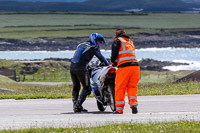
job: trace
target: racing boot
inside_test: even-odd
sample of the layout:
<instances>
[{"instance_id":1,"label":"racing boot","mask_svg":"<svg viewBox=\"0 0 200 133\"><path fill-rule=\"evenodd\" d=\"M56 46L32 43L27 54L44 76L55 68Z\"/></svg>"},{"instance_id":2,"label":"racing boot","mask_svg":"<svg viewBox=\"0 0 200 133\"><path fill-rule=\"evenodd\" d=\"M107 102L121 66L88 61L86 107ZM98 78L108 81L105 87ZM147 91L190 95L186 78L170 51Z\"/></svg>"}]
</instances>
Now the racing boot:
<instances>
[{"instance_id":1,"label":"racing boot","mask_svg":"<svg viewBox=\"0 0 200 133\"><path fill-rule=\"evenodd\" d=\"M86 98L86 96L82 95L80 95L78 100L75 105L74 108L73 108L75 113L77 112L88 111L82 107L82 105Z\"/></svg>"},{"instance_id":2,"label":"racing boot","mask_svg":"<svg viewBox=\"0 0 200 133\"><path fill-rule=\"evenodd\" d=\"M83 112L81 111L86 112L88 111L82 107L83 102L85 101L87 96L91 94L91 90L89 86L88 89L83 89L80 95L79 96L78 100L74 107L74 112Z\"/></svg>"},{"instance_id":3,"label":"racing boot","mask_svg":"<svg viewBox=\"0 0 200 133\"><path fill-rule=\"evenodd\" d=\"M138 113L137 106L133 106L132 109L132 114L137 114Z\"/></svg>"},{"instance_id":4,"label":"racing boot","mask_svg":"<svg viewBox=\"0 0 200 133\"><path fill-rule=\"evenodd\" d=\"M89 111L81 106L81 112L87 112ZM73 107L74 109L77 102L77 100L72 100L73 102Z\"/></svg>"},{"instance_id":5,"label":"racing boot","mask_svg":"<svg viewBox=\"0 0 200 133\"><path fill-rule=\"evenodd\" d=\"M124 114L122 113L117 112L119 111L114 111L113 114Z\"/></svg>"},{"instance_id":6,"label":"racing boot","mask_svg":"<svg viewBox=\"0 0 200 133\"><path fill-rule=\"evenodd\" d=\"M75 108L73 108L75 113L80 112L88 112L88 110L84 108L83 109L82 102L83 101L77 101L77 102L74 107Z\"/></svg>"},{"instance_id":7,"label":"racing boot","mask_svg":"<svg viewBox=\"0 0 200 133\"><path fill-rule=\"evenodd\" d=\"M77 102L77 99L72 99L73 104L73 108L74 108Z\"/></svg>"}]
</instances>

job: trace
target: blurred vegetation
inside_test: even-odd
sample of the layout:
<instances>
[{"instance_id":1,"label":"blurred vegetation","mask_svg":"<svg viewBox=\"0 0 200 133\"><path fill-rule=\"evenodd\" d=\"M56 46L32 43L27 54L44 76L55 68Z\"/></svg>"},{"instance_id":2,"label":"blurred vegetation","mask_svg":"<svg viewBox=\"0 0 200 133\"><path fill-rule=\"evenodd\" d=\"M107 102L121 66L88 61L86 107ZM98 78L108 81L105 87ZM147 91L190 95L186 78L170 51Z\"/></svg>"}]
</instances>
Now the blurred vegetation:
<instances>
[{"instance_id":1,"label":"blurred vegetation","mask_svg":"<svg viewBox=\"0 0 200 133\"><path fill-rule=\"evenodd\" d=\"M22 128L19 130L10 130L12 129L5 130L1 130L0 133L67 133L79 133L77 132L86 133L130 133L134 133L132 132L139 133L196 133L200 132L200 122L196 121L180 121L176 122L166 122L146 123L131 123L113 124L104 126L92 127L72 127L56 128L50 127L52 128L34 128L28 129Z\"/></svg>"}]
</instances>

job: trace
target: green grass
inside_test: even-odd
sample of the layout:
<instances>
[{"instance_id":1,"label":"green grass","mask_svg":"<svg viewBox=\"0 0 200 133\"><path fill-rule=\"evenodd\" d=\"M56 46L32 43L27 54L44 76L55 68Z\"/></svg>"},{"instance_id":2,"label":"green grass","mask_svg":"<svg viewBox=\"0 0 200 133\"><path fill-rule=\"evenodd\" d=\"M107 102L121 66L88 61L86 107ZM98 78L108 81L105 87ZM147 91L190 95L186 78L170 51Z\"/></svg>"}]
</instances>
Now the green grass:
<instances>
[{"instance_id":1,"label":"green grass","mask_svg":"<svg viewBox=\"0 0 200 133\"><path fill-rule=\"evenodd\" d=\"M1 130L0 133L80 133L78 132L85 133L134 133L132 132L137 133L199 133L200 131L200 122L196 121L180 121L178 122L173 122L153 123L144 124L134 123L130 123L124 124L126 123L120 124L115 124L103 126L94 127L84 128L85 127L79 128L74 127L56 128L38 128L26 129L22 128L21 130Z\"/></svg>"},{"instance_id":2,"label":"green grass","mask_svg":"<svg viewBox=\"0 0 200 133\"><path fill-rule=\"evenodd\" d=\"M0 88L5 88L15 90L15 92L0 92L0 99L34 99L45 98L50 99L67 98L71 98L71 95L72 89L71 85L66 84L64 85L35 85L29 84L11 83L1 82L0 84Z\"/></svg>"},{"instance_id":3,"label":"green grass","mask_svg":"<svg viewBox=\"0 0 200 133\"><path fill-rule=\"evenodd\" d=\"M98 25L84 26L64 26L60 25L62 26L39 26L33 27L35 26L25 27L0 27L0 34L1 38L13 38L18 39L29 40L34 38L45 37L51 38L62 37L83 37L88 36L92 33L97 32L107 37L113 37L117 26L104 26ZM151 33L155 33L160 32L160 30L154 29L143 29L131 27L126 28L126 32L130 34L135 33L146 32Z\"/></svg>"},{"instance_id":4,"label":"green grass","mask_svg":"<svg viewBox=\"0 0 200 133\"><path fill-rule=\"evenodd\" d=\"M52 14L47 13L31 14L32 13L27 14L22 12L21 14L15 14L5 15L4 13L0 13L0 38L14 38L27 40L25 39L31 39L41 37L46 37L50 38L59 37L74 37L87 36L94 32L99 32L105 36L114 37L114 32L117 26L121 26L127 29L127 33L130 34L134 33L143 32L153 33L157 32L161 33L159 29L171 29L171 30L175 28L176 30L184 28L200 28L200 14L191 14L169 13L151 13L148 15L135 15L129 16L123 15L119 16L115 15L97 15L85 14L83 13L79 15L78 14L72 15L74 14L64 14L60 13L56 14L52 13Z\"/></svg>"},{"instance_id":5,"label":"green grass","mask_svg":"<svg viewBox=\"0 0 200 133\"><path fill-rule=\"evenodd\" d=\"M185 76L194 72L195 71L186 71L182 70L184 71L178 71L174 72L170 71L160 71L162 72L154 71L141 71L141 77L140 84L158 83L166 83L166 82L170 83L174 82L179 79Z\"/></svg>"},{"instance_id":6,"label":"green grass","mask_svg":"<svg viewBox=\"0 0 200 133\"><path fill-rule=\"evenodd\" d=\"M189 14L167 13L162 13L152 14L152 13L146 16L117 16L85 15L76 15L54 14L45 14L47 15L39 14L36 15L26 14L2 15L1 14L0 21L0 27L11 26L32 26L53 25L82 25L91 24L109 26L126 26L130 27L151 28L199 28L200 26L199 19L200 21L200 14Z\"/></svg>"},{"instance_id":7,"label":"green grass","mask_svg":"<svg viewBox=\"0 0 200 133\"><path fill-rule=\"evenodd\" d=\"M39 66L37 63L28 63L30 64L26 66L24 63L17 61L1 60L0 63L0 67L4 67L9 69L16 70L17 77L18 76L20 79L20 81L23 81L24 77L24 75L20 73L22 72L26 72L24 82L64 82L71 81L69 70L65 67L69 67L69 62L61 61L51 61L53 60L41 62ZM33 68L37 68L38 70L38 71L32 74L26 74L30 71L32 71ZM25 66L29 70L25 70Z\"/></svg>"},{"instance_id":8,"label":"green grass","mask_svg":"<svg viewBox=\"0 0 200 133\"><path fill-rule=\"evenodd\" d=\"M200 83L198 82L190 82L188 83L161 83L147 84L145 85L141 84L139 85L138 94L140 96L145 96L162 95L183 95L196 94L200 94Z\"/></svg>"},{"instance_id":9,"label":"green grass","mask_svg":"<svg viewBox=\"0 0 200 133\"><path fill-rule=\"evenodd\" d=\"M4 88L16 90L15 92L0 92L0 99L30 99L47 98L51 99L62 98L72 98L71 94L72 92L72 85L70 84L52 86L44 85L30 85L26 84L14 83L1 82L0 84L0 88ZM138 96L145 96L164 95L183 95L196 94L200 94L200 83L198 82L191 82L189 83L178 83L174 84L172 83L148 84L144 85L140 84L139 87L138 92Z\"/></svg>"},{"instance_id":10,"label":"green grass","mask_svg":"<svg viewBox=\"0 0 200 133\"><path fill-rule=\"evenodd\" d=\"M17 68L24 67L24 65L22 63L14 61L8 60L0 60L0 67L3 67L12 69Z\"/></svg>"},{"instance_id":11,"label":"green grass","mask_svg":"<svg viewBox=\"0 0 200 133\"><path fill-rule=\"evenodd\" d=\"M14 92L0 92L0 99L29 99L48 98L54 99L57 98L71 98L72 87L68 84L62 85L57 85L53 86L43 85L22 84L14 81L6 77L0 75L0 88L5 88L15 90ZM69 71L64 68L64 65L69 64L67 63L60 62L60 63L49 61L44 64L38 72L33 75L26 75L26 80L24 81L32 81L36 82L37 81L43 82L54 81L66 81L64 82L71 80L69 75ZM11 61L0 61L0 66L2 66L15 69L19 72L24 65L22 65L22 63ZM51 68L55 68L54 69L53 73ZM44 78L44 73L46 76L45 80ZM32 78L34 75L34 80ZM48 67L47 65L48 62ZM66 76L67 73L67 78Z\"/></svg>"},{"instance_id":12,"label":"green grass","mask_svg":"<svg viewBox=\"0 0 200 133\"><path fill-rule=\"evenodd\" d=\"M71 81L71 79L69 71L66 67L69 67L69 62L59 61L48 61L42 64L37 72L33 74L26 74L26 78L25 81L28 82L66 82ZM34 67L37 67L37 65L35 64L31 65ZM23 78L22 76L21 79Z\"/></svg>"},{"instance_id":13,"label":"green grass","mask_svg":"<svg viewBox=\"0 0 200 133\"><path fill-rule=\"evenodd\" d=\"M26 74L24 82L64 82L71 81L71 79L69 71L66 67L69 67L70 62L60 61L55 61L51 60L49 61L45 61L39 65L37 64L30 64L28 67L30 70L34 68L38 68L39 69L36 73L32 74ZM159 72L155 71L141 71L141 77L140 84L158 83L173 82L193 72L195 71L180 71L176 72L164 71ZM23 79L23 75L19 73L22 71L24 71L25 64L24 64L21 62L15 61L1 60L0 63L0 67L3 67L16 70L18 76L20 77L20 81L24 80Z\"/></svg>"},{"instance_id":14,"label":"green grass","mask_svg":"<svg viewBox=\"0 0 200 133\"><path fill-rule=\"evenodd\" d=\"M200 94L200 82L178 83L172 83L176 80L195 71L184 71L174 72L166 71L162 72L148 71L141 71L141 79L139 85L138 96L169 95L179 95L196 94ZM52 86L44 85L30 85L18 83L7 78L3 76L0 76L0 88L4 88L16 90L15 92L0 92L0 99L26 99L49 98L71 98L72 87L72 83L70 83L63 85ZM30 68L37 67L40 69L36 73L32 74L26 74L25 82L59 82L61 81L64 82L71 81L71 78L69 72L66 68L69 64L68 62L58 61L48 61L39 65L37 64L33 64L29 66ZM0 63L0 67L4 67L11 68L17 70L18 75L24 66L21 62L9 61L2 60ZM23 75L19 75L21 80L23 79Z\"/></svg>"},{"instance_id":15,"label":"green grass","mask_svg":"<svg viewBox=\"0 0 200 133\"><path fill-rule=\"evenodd\" d=\"M145 71L141 71L141 79L139 85L138 96L157 95L179 95L196 94L200 94L200 82L180 83L172 83L177 79L187 75L194 71L165 72ZM49 98L71 98L72 83L64 85L53 86L41 85L33 85L21 84L13 81L5 77L0 76L0 88L4 88L16 90L15 92L0 92L0 99L26 99ZM70 63L59 61L48 61L39 66L35 64L30 65L30 67L39 67L39 69L36 73L32 74L26 74L25 82L58 82L62 81L64 82L71 81L69 71L65 67ZM20 68L25 66L21 62L8 61L2 60L4 61L0 61L0 66L16 69L19 75ZM24 76L20 75L20 79L22 80Z\"/></svg>"},{"instance_id":16,"label":"green grass","mask_svg":"<svg viewBox=\"0 0 200 133\"><path fill-rule=\"evenodd\" d=\"M7 77L0 75L0 84L1 82L8 83L14 83L16 82L12 80Z\"/></svg>"}]
</instances>

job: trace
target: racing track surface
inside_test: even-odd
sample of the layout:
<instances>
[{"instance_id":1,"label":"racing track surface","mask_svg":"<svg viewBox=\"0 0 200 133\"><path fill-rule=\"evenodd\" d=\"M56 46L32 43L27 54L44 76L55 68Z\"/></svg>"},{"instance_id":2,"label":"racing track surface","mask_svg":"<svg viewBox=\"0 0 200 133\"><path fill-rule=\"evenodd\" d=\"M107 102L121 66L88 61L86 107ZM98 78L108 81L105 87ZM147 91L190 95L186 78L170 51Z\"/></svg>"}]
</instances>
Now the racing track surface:
<instances>
[{"instance_id":1,"label":"racing track surface","mask_svg":"<svg viewBox=\"0 0 200 133\"><path fill-rule=\"evenodd\" d=\"M195 120L200 121L200 95L184 95L180 96L179 95L175 96L138 96L139 103L138 110L139 108L139 113L135 115L131 114L131 111L127 103L127 97L126 102L125 110L123 115L113 114L108 106L105 112L99 112L97 108L95 98L88 98L84 104L84 107L90 111L87 113L73 113L71 99L53 99L21 100L0 100L0 129L15 129L37 127L53 127L88 126L94 126L117 123L126 122L136 122L140 123L155 122L173 121L186 120Z\"/></svg>"}]
</instances>

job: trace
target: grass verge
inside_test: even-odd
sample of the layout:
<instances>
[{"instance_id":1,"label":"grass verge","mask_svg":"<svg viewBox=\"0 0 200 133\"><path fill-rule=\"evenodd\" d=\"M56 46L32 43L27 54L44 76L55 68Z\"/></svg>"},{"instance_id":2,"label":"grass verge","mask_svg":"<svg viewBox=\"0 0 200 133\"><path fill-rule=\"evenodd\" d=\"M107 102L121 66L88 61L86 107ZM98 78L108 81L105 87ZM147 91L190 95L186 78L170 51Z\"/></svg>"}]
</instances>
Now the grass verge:
<instances>
[{"instance_id":1,"label":"grass verge","mask_svg":"<svg viewBox=\"0 0 200 133\"><path fill-rule=\"evenodd\" d=\"M46 98L50 99L65 98L71 98L72 89L72 85L69 84L52 86L44 85L37 85L14 83L0 83L0 88L4 88L16 90L15 92L0 92L0 99L31 99ZM189 83L174 83L176 84L170 83L171 84L166 83L148 84L141 84L139 85L138 96L145 96L164 95L183 95L196 94L200 94L200 83L198 82L191 82Z\"/></svg>"},{"instance_id":2,"label":"grass verge","mask_svg":"<svg viewBox=\"0 0 200 133\"><path fill-rule=\"evenodd\" d=\"M173 83L175 80L193 72L193 71L166 72L141 71L141 80L139 86L138 95L141 96L165 95L183 95L196 94L200 94L200 82L178 83ZM70 83L63 85L58 85L54 86L50 85L42 85L24 84L18 83L7 78L3 76L0 76L0 88L3 88L15 90L14 92L0 92L0 99L31 99L46 98L50 99L65 98L71 98L72 88L72 84ZM50 82L48 81L55 82L62 81L66 82L71 80L70 78L69 71L65 67L69 64L66 62L49 61L39 65L33 64L26 68L26 69L30 71L34 68L39 68L37 72L33 74L26 74L26 81L41 82ZM20 74L20 70L25 66L22 63L9 61L0 61L0 66L7 67L11 69L15 69Z\"/></svg>"},{"instance_id":3,"label":"grass verge","mask_svg":"<svg viewBox=\"0 0 200 133\"><path fill-rule=\"evenodd\" d=\"M189 82L187 83L161 83L145 84L141 84L139 85L138 94L140 96L145 96L162 95L183 95L196 94L200 94L200 82Z\"/></svg>"},{"instance_id":4,"label":"grass verge","mask_svg":"<svg viewBox=\"0 0 200 133\"><path fill-rule=\"evenodd\" d=\"M71 127L61 128L38 128L26 129L22 128L21 130L1 130L0 133L79 133L77 132L85 133L89 133L87 132L94 133L134 133L132 132L139 133L196 133L200 132L200 122L194 121L191 122L187 121L181 121L177 122L172 122L154 123L142 124L136 123L130 124L132 123L122 124L115 124L103 126L96 127L82 128L75 128Z\"/></svg>"},{"instance_id":5,"label":"grass verge","mask_svg":"<svg viewBox=\"0 0 200 133\"><path fill-rule=\"evenodd\" d=\"M67 98L71 98L71 95L72 89L68 84L62 85L53 85L55 86L49 85L35 85L29 84L11 83L0 83L0 88L5 88L15 90L14 92L0 92L0 99L34 99L45 98L50 99Z\"/></svg>"},{"instance_id":6,"label":"grass verge","mask_svg":"<svg viewBox=\"0 0 200 133\"><path fill-rule=\"evenodd\" d=\"M160 83L167 83L165 82L172 84L170 83L174 82L179 79L183 77L187 76L187 75L192 73L196 71L190 70L186 70L188 71L183 70L181 71L175 71L177 72L169 71L160 71L162 72L154 71L141 71L141 75L140 84L145 84Z\"/></svg>"}]
</instances>

